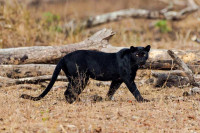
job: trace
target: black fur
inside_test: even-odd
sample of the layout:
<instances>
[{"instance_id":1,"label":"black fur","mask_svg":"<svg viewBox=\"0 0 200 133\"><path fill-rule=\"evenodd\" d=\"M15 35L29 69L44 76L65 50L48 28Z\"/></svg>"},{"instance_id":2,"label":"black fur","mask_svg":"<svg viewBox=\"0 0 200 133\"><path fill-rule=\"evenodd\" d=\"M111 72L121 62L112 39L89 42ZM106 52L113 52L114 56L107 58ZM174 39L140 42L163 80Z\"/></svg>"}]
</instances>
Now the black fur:
<instances>
[{"instance_id":1,"label":"black fur","mask_svg":"<svg viewBox=\"0 0 200 133\"><path fill-rule=\"evenodd\" d=\"M150 45L149 45L145 47L135 47L131 46L130 49L123 49L116 53L106 53L95 51L83 50L79 50L68 54L61 59L57 65L54 72L51 80L49 84L42 94L37 97L33 97L25 94L21 95L22 98L36 101L42 98L49 92L56 80L61 70L62 69L66 75L69 81L68 87L64 94L67 102L72 103L76 100L78 96L83 90L86 86L89 79L90 78L97 80L104 81L112 81L110 88L107 94L107 100L111 100L112 97L116 91L124 81L130 91L135 97L137 101L142 102L146 102L149 100L144 99L141 95L135 84L134 80L136 75L136 73L139 67L145 64L145 63L148 58L148 54L150 50Z\"/></svg>"}]
</instances>

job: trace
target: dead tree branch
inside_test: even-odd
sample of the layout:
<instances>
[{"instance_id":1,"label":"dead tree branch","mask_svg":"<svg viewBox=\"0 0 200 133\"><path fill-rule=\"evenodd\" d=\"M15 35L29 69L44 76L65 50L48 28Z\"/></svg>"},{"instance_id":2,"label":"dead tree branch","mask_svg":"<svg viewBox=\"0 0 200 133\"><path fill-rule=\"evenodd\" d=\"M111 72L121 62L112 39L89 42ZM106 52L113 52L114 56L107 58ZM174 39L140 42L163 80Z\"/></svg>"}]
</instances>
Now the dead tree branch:
<instances>
[{"instance_id":1,"label":"dead tree branch","mask_svg":"<svg viewBox=\"0 0 200 133\"><path fill-rule=\"evenodd\" d=\"M117 21L118 21L124 18L137 18L156 19L160 19L175 20L179 20L183 19L186 15L187 14L191 13L198 10L199 8L199 6L193 1L195 0L188 0L187 3L187 7L179 11L170 11L173 7L173 5L172 4L165 8L159 11L154 11L143 9L135 9L133 8L116 11L104 14L91 17L90 17L84 21L79 24L78 24L73 20L63 26L66 32L73 31L77 29L84 28L88 28L96 26L110 22Z\"/></svg>"},{"instance_id":2,"label":"dead tree branch","mask_svg":"<svg viewBox=\"0 0 200 133\"><path fill-rule=\"evenodd\" d=\"M16 79L17 78L34 77L45 75L52 75L56 65L48 64L24 64L20 65L0 65L0 76ZM64 75L64 74L61 70L61 74Z\"/></svg>"},{"instance_id":3,"label":"dead tree branch","mask_svg":"<svg viewBox=\"0 0 200 133\"><path fill-rule=\"evenodd\" d=\"M177 87L183 87L187 86L191 83L186 74L185 71L179 70L171 70L173 71L159 72L154 72L154 71L151 73L154 78L154 85L157 87L161 87L165 86L170 87L174 86ZM194 78L196 82L200 82L200 78L198 74L197 76L194 76Z\"/></svg>"},{"instance_id":4,"label":"dead tree branch","mask_svg":"<svg viewBox=\"0 0 200 133\"><path fill-rule=\"evenodd\" d=\"M179 67L183 69L187 76L190 82L193 86L200 86L199 84L197 84L194 78L194 76L192 72L184 62L172 51L170 50L168 50L168 53L172 58L179 66Z\"/></svg>"},{"instance_id":5,"label":"dead tree branch","mask_svg":"<svg viewBox=\"0 0 200 133\"><path fill-rule=\"evenodd\" d=\"M28 83L31 84L37 84L37 83L46 81L51 80L52 76L53 75L43 75L45 76L31 77L27 78L13 79L4 77L0 77L1 83L0 82L0 87L5 87L13 85L22 84ZM57 81L67 81L67 80L66 76L58 76Z\"/></svg>"}]
</instances>

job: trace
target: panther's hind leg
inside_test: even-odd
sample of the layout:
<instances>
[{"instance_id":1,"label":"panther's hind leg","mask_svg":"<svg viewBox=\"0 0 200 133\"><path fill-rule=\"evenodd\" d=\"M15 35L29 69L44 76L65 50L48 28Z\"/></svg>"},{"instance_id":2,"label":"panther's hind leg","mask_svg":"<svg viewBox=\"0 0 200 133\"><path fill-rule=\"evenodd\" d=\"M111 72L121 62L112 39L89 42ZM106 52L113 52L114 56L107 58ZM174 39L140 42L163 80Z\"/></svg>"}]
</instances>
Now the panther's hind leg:
<instances>
[{"instance_id":1,"label":"panther's hind leg","mask_svg":"<svg viewBox=\"0 0 200 133\"><path fill-rule=\"evenodd\" d=\"M88 82L89 78L82 78L78 77L80 78L73 78L73 80L71 79L70 78L69 83L67 89L64 94L67 102L71 104L72 103L77 100L78 96L79 96L86 86Z\"/></svg>"},{"instance_id":2,"label":"panther's hind leg","mask_svg":"<svg viewBox=\"0 0 200 133\"><path fill-rule=\"evenodd\" d=\"M108 92L105 100L111 100L112 98L112 97L117 90L120 86L122 83L122 81L120 80L116 80L112 81Z\"/></svg>"}]
</instances>

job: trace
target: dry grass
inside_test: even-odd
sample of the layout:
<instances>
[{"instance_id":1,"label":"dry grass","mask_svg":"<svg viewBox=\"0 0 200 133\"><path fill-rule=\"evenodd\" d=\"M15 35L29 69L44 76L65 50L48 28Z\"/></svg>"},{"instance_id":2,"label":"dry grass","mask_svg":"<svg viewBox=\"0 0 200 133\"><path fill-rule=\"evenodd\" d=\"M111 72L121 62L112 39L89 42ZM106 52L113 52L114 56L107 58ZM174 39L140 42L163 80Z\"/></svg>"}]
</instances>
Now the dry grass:
<instances>
[{"instance_id":1,"label":"dry grass","mask_svg":"<svg viewBox=\"0 0 200 133\"><path fill-rule=\"evenodd\" d=\"M20 94L25 93L33 95L38 95L43 90L32 91L34 90L20 90L15 87L5 88L1 89L0 94L0 103L1 107L0 114L0 132L21 132L19 131L29 132L95 132L95 130L100 130L103 132L172 132L191 132L200 130L200 100L198 95L191 97L183 97L182 94L185 89L173 88L154 88L153 86L145 85L139 87L143 96L151 100L149 103L137 103L127 89L121 88L116 92L114 101L105 101L94 103L88 97L95 94L105 97L108 87L97 87L89 84L80 97L82 101L71 104L66 103L63 94L65 89L59 89L51 91L43 100L35 102L27 100L19 99Z\"/></svg>"},{"instance_id":2,"label":"dry grass","mask_svg":"<svg viewBox=\"0 0 200 133\"><path fill-rule=\"evenodd\" d=\"M15 86L0 89L0 132L200 132L200 102L199 95L188 97L183 97L182 93L189 88L182 89L178 88L155 88L149 85L143 85L138 87L144 97L152 101L148 103L137 103L134 98L127 89L120 88L115 95L115 100L109 102L105 101L94 103L88 98L92 95L96 94L105 97L109 87L97 87L91 84L85 90L80 97L82 100L71 105L65 102L63 89L57 89L50 92L43 100L36 102L20 99L19 96L23 93L37 95L41 93L42 89L31 90L19 89ZM200 34L200 11L194 13L181 21L168 21L167 25L172 28L172 32L164 33L160 32L159 28L153 25L159 20L133 19L127 19L117 22L113 22L89 29L80 31L75 34L70 34L67 38L64 32L52 29L48 27L60 26L72 19L81 20L89 16L131 7L140 8L145 8L153 10L162 9L165 5L155 0L138 1L125 0L103 0L97 1L91 0L83 1L79 0L73 1L68 1L64 4L48 5L44 5L40 7L27 7L13 0L12 4L7 3L4 7L3 14L4 20L0 20L0 47L3 48L24 46L45 45L59 45L72 43L81 41L93 33L102 28L112 28L117 34L111 39L111 44L118 46L128 46L132 45L139 46L144 46L149 43L153 48L180 49L199 49L200 45L195 43L190 40L191 36ZM60 17L58 20L48 23L43 15L48 12L50 12Z\"/></svg>"}]
</instances>

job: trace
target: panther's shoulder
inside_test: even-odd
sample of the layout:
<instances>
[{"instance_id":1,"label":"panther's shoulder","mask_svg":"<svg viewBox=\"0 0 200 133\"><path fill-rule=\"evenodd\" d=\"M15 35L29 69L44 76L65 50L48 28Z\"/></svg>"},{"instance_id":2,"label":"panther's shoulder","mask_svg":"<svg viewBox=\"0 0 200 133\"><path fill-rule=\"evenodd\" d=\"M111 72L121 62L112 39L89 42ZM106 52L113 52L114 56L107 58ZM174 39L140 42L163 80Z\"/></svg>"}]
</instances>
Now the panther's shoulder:
<instances>
[{"instance_id":1,"label":"panther's shoulder","mask_svg":"<svg viewBox=\"0 0 200 133\"><path fill-rule=\"evenodd\" d=\"M127 54L130 49L128 48L124 48L120 50L116 53L118 56L118 57L122 58Z\"/></svg>"}]
</instances>

